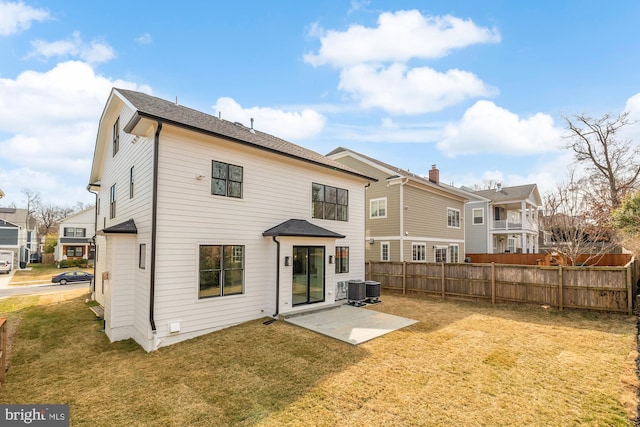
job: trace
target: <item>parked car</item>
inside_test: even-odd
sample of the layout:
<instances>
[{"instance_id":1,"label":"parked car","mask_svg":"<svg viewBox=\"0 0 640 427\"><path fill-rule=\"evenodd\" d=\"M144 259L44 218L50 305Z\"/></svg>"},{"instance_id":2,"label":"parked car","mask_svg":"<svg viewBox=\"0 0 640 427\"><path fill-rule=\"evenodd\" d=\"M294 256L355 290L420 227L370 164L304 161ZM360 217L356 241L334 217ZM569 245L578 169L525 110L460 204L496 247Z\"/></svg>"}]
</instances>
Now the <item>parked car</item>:
<instances>
[{"instance_id":1,"label":"parked car","mask_svg":"<svg viewBox=\"0 0 640 427\"><path fill-rule=\"evenodd\" d=\"M0 260L0 273L2 273L9 274L11 270L11 263L8 263L10 262L4 260Z\"/></svg>"},{"instance_id":2,"label":"parked car","mask_svg":"<svg viewBox=\"0 0 640 427\"><path fill-rule=\"evenodd\" d=\"M72 282L92 282L94 277L93 274L81 271L71 271L69 272L62 273L52 277L52 283L59 283L62 285Z\"/></svg>"}]
</instances>

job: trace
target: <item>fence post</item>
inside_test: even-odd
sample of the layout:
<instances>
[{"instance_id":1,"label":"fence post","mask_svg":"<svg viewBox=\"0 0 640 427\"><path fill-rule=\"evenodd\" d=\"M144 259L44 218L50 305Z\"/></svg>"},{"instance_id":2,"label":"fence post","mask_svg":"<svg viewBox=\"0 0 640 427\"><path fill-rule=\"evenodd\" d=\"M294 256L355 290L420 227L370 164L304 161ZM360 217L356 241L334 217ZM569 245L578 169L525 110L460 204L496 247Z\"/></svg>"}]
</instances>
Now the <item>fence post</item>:
<instances>
[{"instance_id":1,"label":"fence post","mask_svg":"<svg viewBox=\"0 0 640 427\"><path fill-rule=\"evenodd\" d=\"M442 295L442 299L445 299L445 267L444 263L441 263L441 279Z\"/></svg>"},{"instance_id":2,"label":"fence post","mask_svg":"<svg viewBox=\"0 0 640 427\"><path fill-rule=\"evenodd\" d=\"M562 265L558 265L558 302L559 310L562 311L563 309L563 272Z\"/></svg>"},{"instance_id":3,"label":"fence post","mask_svg":"<svg viewBox=\"0 0 640 427\"><path fill-rule=\"evenodd\" d=\"M633 313L633 294L632 283L633 285L631 267L629 264L626 269L627 288L628 308L628 315L632 315Z\"/></svg>"},{"instance_id":4,"label":"fence post","mask_svg":"<svg viewBox=\"0 0 640 427\"><path fill-rule=\"evenodd\" d=\"M495 293L496 289L495 276L495 264L493 261L491 264L491 296L492 304L495 305L496 300Z\"/></svg>"},{"instance_id":5,"label":"fence post","mask_svg":"<svg viewBox=\"0 0 640 427\"><path fill-rule=\"evenodd\" d=\"M402 291L403 295L406 295L406 263L407 262L403 261L402 266Z\"/></svg>"},{"instance_id":6,"label":"fence post","mask_svg":"<svg viewBox=\"0 0 640 427\"><path fill-rule=\"evenodd\" d=\"M0 384L4 384L6 380L7 346L7 318L2 317L4 318L0 318Z\"/></svg>"}]
</instances>

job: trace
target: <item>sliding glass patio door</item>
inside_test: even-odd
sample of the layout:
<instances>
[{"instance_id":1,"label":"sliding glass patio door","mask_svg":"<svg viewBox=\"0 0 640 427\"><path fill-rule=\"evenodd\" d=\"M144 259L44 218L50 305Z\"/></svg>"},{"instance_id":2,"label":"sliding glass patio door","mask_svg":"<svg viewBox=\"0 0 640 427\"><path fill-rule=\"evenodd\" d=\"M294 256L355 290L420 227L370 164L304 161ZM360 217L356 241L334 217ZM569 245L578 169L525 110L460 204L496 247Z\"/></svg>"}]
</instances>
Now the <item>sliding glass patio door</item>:
<instances>
[{"instance_id":1,"label":"sliding glass patio door","mask_svg":"<svg viewBox=\"0 0 640 427\"><path fill-rule=\"evenodd\" d=\"M325 261L325 248L314 246L293 246L293 293L292 300L293 306L305 304L310 304L324 301L325 285L325 273L324 269Z\"/></svg>"}]
</instances>

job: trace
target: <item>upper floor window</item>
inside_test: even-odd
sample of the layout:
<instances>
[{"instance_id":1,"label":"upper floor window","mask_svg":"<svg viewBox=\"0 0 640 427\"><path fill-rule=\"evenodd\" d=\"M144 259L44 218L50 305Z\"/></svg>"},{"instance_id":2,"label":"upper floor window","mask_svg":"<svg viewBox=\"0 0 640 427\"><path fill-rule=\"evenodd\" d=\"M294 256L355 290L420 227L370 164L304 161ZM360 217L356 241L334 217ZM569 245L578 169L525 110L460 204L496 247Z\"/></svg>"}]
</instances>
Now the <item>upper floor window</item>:
<instances>
[{"instance_id":1,"label":"upper floor window","mask_svg":"<svg viewBox=\"0 0 640 427\"><path fill-rule=\"evenodd\" d=\"M348 190L321 184L312 183L312 218L342 221L348 221Z\"/></svg>"},{"instance_id":2,"label":"upper floor window","mask_svg":"<svg viewBox=\"0 0 640 427\"><path fill-rule=\"evenodd\" d=\"M86 229L84 228L69 227L65 227L63 232L65 237L86 237Z\"/></svg>"},{"instance_id":3,"label":"upper floor window","mask_svg":"<svg viewBox=\"0 0 640 427\"><path fill-rule=\"evenodd\" d=\"M113 126L113 156L115 156L119 149L119 117L117 118Z\"/></svg>"},{"instance_id":4,"label":"upper floor window","mask_svg":"<svg viewBox=\"0 0 640 427\"><path fill-rule=\"evenodd\" d=\"M115 184L111 186L110 193L110 217L111 219L115 218L116 214L116 184Z\"/></svg>"},{"instance_id":5,"label":"upper floor window","mask_svg":"<svg viewBox=\"0 0 640 427\"><path fill-rule=\"evenodd\" d=\"M130 192L130 198L133 198L134 194L134 167L133 165L130 169L130 184L129 188Z\"/></svg>"},{"instance_id":6,"label":"upper floor window","mask_svg":"<svg viewBox=\"0 0 640 427\"><path fill-rule=\"evenodd\" d=\"M412 261L426 261L426 244L424 243L412 243Z\"/></svg>"},{"instance_id":7,"label":"upper floor window","mask_svg":"<svg viewBox=\"0 0 640 427\"><path fill-rule=\"evenodd\" d=\"M370 218L386 218L387 214L387 198L380 198L376 199L370 199Z\"/></svg>"},{"instance_id":8,"label":"upper floor window","mask_svg":"<svg viewBox=\"0 0 640 427\"><path fill-rule=\"evenodd\" d=\"M448 227L459 228L460 228L460 210L451 208L447 208L447 223Z\"/></svg>"},{"instance_id":9,"label":"upper floor window","mask_svg":"<svg viewBox=\"0 0 640 427\"><path fill-rule=\"evenodd\" d=\"M349 273L349 247L336 247L335 262L335 273Z\"/></svg>"},{"instance_id":10,"label":"upper floor window","mask_svg":"<svg viewBox=\"0 0 640 427\"><path fill-rule=\"evenodd\" d=\"M212 161L212 171L211 194L236 198L242 198L243 172L243 167L216 161Z\"/></svg>"},{"instance_id":11,"label":"upper floor window","mask_svg":"<svg viewBox=\"0 0 640 427\"><path fill-rule=\"evenodd\" d=\"M476 208L472 210L473 222L474 225L479 225L484 224L484 209L480 208Z\"/></svg>"}]
</instances>

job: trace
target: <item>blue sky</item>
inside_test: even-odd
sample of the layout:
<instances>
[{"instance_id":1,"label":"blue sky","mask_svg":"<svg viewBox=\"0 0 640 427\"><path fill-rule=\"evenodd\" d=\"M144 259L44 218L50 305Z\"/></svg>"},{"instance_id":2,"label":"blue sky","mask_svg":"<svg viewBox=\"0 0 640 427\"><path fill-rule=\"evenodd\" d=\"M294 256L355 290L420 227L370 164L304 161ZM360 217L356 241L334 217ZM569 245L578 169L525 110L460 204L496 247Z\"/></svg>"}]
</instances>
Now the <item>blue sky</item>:
<instances>
[{"instance_id":1,"label":"blue sky","mask_svg":"<svg viewBox=\"0 0 640 427\"><path fill-rule=\"evenodd\" d=\"M640 119L640 2L633 0L610 2L583 0L521 2L504 0L469 1L331 1L137 2L0 1L0 187L6 195L0 206L27 204L22 190L39 191L44 202L62 205L93 202L93 196L86 191L99 118L112 86L144 91L232 121L253 122L255 127L324 154L341 145L425 176L432 164L438 165L442 182L471 186L491 180L510 185L537 183L543 193L565 179L573 157L566 148L564 116L586 114L594 117L629 110L633 118ZM628 137L640 142L640 124L628 129Z\"/></svg>"}]
</instances>

